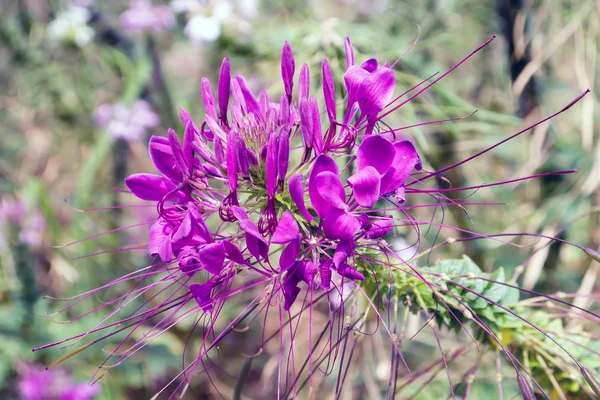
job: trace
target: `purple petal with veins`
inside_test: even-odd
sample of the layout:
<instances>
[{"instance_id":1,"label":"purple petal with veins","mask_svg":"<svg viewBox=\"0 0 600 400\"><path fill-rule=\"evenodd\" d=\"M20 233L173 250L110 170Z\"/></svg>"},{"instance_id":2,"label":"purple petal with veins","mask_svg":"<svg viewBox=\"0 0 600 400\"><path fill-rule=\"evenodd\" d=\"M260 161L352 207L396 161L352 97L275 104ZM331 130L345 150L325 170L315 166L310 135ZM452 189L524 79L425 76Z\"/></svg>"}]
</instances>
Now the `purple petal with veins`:
<instances>
[{"instance_id":1,"label":"purple petal with veins","mask_svg":"<svg viewBox=\"0 0 600 400\"><path fill-rule=\"evenodd\" d=\"M148 243L148 252L151 257L156 257L158 254L162 260L166 262L170 261L171 255L164 254L161 250L164 248L166 242L170 243L173 226L167 221L161 217L154 222L150 229Z\"/></svg>"},{"instance_id":2,"label":"purple petal with veins","mask_svg":"<svg viewBox=\"0 0 600 400\"><path fill-rule=\"evenodd\" d=\"M299 227L292 213L287 209L282 216L273 235L271 239L271 243L276 244L286 244L298 239L300 235Z\"/></svg>"},{"instance_id":3,"label":"purple petal with veins","mask_svg":"<svg viewBox=\"0 0 600 400\"><path fill-rule=\"evenodd\" d=\"M357 218L342 210L332 208L323 220L323 225L325 236L332 240L345 240L352 239L355 234L361 229L361 223Z\"/></svg>"},{"instance_id":4,"label":"purple petal with veins","mask_svg":"<svg viewBox=\"0 0 600 400\"><path fill-rule=\"evenodd\" d=\"M367 239L377 239L385 237L393 228L393 222L391 218L383 218L375 220L371 223L371 227L366 234Z\"/></svg>"},{"instance_id":5,"label":"purple petal with veins","mask_svg":"<svg viewBox=\"0 0 600 400\"><path fill-rule=\"evenodd\" d=\"M242 254L242 253L236 245L227 240L223 240L225 241L222 241L224 247L225 253L228 259L238 264L242 265L246 264L246 262Z\"/></svg>"},{"instance_id":6,"label":"purple petal with veins","mask_svg":"<svg viewBox=\"0 0 600 400\"><path fill-rule=\"evenodd\" d=\"M362 281L364 280L364 276L359 272L358 271L347 264L343 264L338 267L337 272L342 276L348 278L352 280L358 280Z\"/></svg>"},{"instance_id":7,"label":"purple petal with veins","mask_svg":"<svg viewBox=\"0 0 600 400\"><path fill-rule=\"evenodd\" d=\"M142 173L134 174L125 179L125 183L132 193L139 199L153 201L160 201L170 192L176 189L177 187L172 181L164 177L158 175Z\"/></svg>"},{"instance_id":8,"label":"purple petal with veins","mask_svg":"<svg viewBox=\"0 0 600 400\"><path fill-rule=\"evenodd\" d=\"M188 168L185 161L184 152L177 135L173 129L168 129L168 136L169 144L177 166L179 170L182 174L187 176ZM180 177L181 182L182 177Z\"/></svg>"},{"instance_id":9,"label":"purple petal with veins","mask_svg":"<svg viewBox=\"0 0 600 400\"><path fill-rule=\"evenodd\" d=\"M213 281L209 281L203 284L191 284L189 288L190 292L200 307L204 312L210 312L213 307L212 301L210 297L214 283Z\"/></svg>"},{"instance_id":10,"label":"purple petal with veins","mask_svg":"<svg viewBox=\"0 0 600 400\"><path fill-rule=\"evenodd\" d=\"M340 240L337 245L332 259L333 264L336 268L343 263L354 253L354 249L357 243L353 240Z\"/></svg>"},{"instance_id":11,"label":"purple petal with veins","mask_svg":"<svg viewBox=\"0 0 600 400\"><path fill-rule=\"evenodd\" d=\"M394 144L395 154L391 167L386 174L382 177L381 184L381 193L385 194L394 191L403 185L406 180L410 175L412 171L420 162L420 158L416 150L410 141L403 141Z\"/></svg>"},{"instance_id":12,"label":"purple petal with veins","mask_svg":"<svg viewBox=\"0 0 600 400\"><path fill-rule=\"evenodd\" d=\"M378 61L374 58L373 58L366 60L360 67L371 73L377 70L379 66Z\"/></svg>"},{"instance_id":13,"label":"purple petal with veins","mask_svg":"<svg viewBox=\"0 0 600 400\"><path fill-rule=\"evenodd\" d=\"M312 206L320 217L324 216L326 212L330 207L328 203L323 200L316 185L316 176L323 172L331 172L336 175L339 174L337 165L333 159L327 155L321 154L316 159L313 165L309 178L309 186L308 190Z\"/></svg>"},{"instance_id":14,"label":"purple petal with veins","mask_svg":"<svg viewBox=\"0 0 600 400\"><path fill-rule=\"evenodd\" d=\"M316 189L323 201L327 202L329 206L337 209L344 210L348 207L345 201L345 193L344 188L338 175L328 171L324 171L316 176ZM327 215L322 216L327 218Z\"/></svg>"},{"instance_id":15,"label":"purple petal with veins","mask_svg":"<svg viewBox=\"0 0 600 400\"><path fill-rule=\"evenodd\" d=\"M225 251L224 246L222 241L218 243L213 243L202 246L199 250L198 253L200 261L205 270L212 274L218 274L222 271L224 263L225 257Z\"/></svg>"},{"instance_id":16,"label":"purple petal with veins","mask_svg":"<svg viewBox=\"0 0 600 400\"><path fill-rule=\"evenodd\" d=\"M375 115L382 111L390 101L393 95L396 83L396 79L392 70L388 68L382 68L370 74L362 80L357 92L357 100L359 104L361 112L368 115Z\"/></svg>"},{"instance_id":17,"label":"purple petal with veins","mask_svg":"<svg viewBox=\"0 0 600 400\"><path fill-rule=\"evenodd\" d=\"M348 184L352 187L354 197L360 206L370 208L374 206L380 197L381 180L379 174L375 168L371 166L368 166L358 171L347 179Z\"/></svg>"},{"instance_id":18,"label":"purple petal with veins","mask_svg":"<svg viewBox=\"0 0 600 400\"><path fill-rule=\"evenodd\" d=\"M154 165L158 171L175 183L181 183L181 174L176 171L176 163L167 138L156 136L152 136L149 142L149 153Z\"/></svg>"},{"instance_id":19,"label":"purple petal with veins","mask_svg":"<svg viewBox=\"0 0 600 400\"><path fill-rule=\"evenodd\" d=\"M348 106L351 107L354 103L358 101L358 95L361 84L369 75L369 72L357 66L352 66L344 73L344 79L345 85L348 95Z\"/></svg>"},{"instance_id":20,"label":"purple petal with veins","mask_svg":"<svg viewBox=\"0 0 600 400\"><path fill-rule=\"evenodd\" d=\"M374 167L379 174L383 175L388 171L396 155L396 149L392 143L379 135L373 135L364 139L360 145L357 152L357 163L358 171L368 166Z\"/></svg>"},{"instance_id":21,"label":"purple petal with veins","mask_svg":"<svg viewBox=\"0 0 600 400\"><path fill-rule=\"evenodd\" d=\"M330 260L326 260L320 264L319 269L321 280L321 288L324 290L330 290L331 286L332 271L331 266L332 268L332 261Z\"/></svg>"},{"instance_id":22,"label":"purple petal with veins","mask_svg":"<svg viewBox=\"0 0 600 400\"><path fill-rule=\"evenodd\" d=\"M300 238L298 237L291 241L285 248L282 252L279 261L279 266L281 271L285 271L292 267L292 266L296 260L298 255L300 251Z\"/></svg>"}]
</instances>

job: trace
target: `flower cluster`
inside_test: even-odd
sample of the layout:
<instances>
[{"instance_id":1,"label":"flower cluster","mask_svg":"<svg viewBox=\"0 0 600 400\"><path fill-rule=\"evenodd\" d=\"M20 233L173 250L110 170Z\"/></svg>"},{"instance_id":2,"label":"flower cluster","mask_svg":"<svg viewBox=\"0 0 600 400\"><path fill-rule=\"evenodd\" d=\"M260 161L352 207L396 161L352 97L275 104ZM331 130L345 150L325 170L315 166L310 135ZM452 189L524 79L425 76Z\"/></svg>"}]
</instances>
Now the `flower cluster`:
<instances>
[{"instance_id":1,"label":"flower cluster","mask_svg":"<svg viewBox=\"0 0 600 400\"><path fill-rule=\"evenodd\" d=\"M323 62L326 112L330 119L328 128L322 127L317 99L310 95L309 70L305 63L299 74L297 96L293 94L295 65L291 48L286 43L282 52L282 72L284 92L278 102L272 102L264 91L255 97L242 76L231 77L228 59L223 62L218 84L218 103L207 78L201 82L206 115L200 129L185 110L181 110L181 119L186 128L182 146L174 130L170 130L168 138L152 137L149 144L150 157L161 175L135 174L126 179L125 183L134 195L143 200L156 201L160 216L150 229L149 254L168 264L177 262L182 272L190 276L201 271L209 272L210 279L202 284L192 284L189 289L204 307L209 307L218 288L235 275L236 268L256 269L277 278L285 299L285 309L289 310L300 291L299 282L329 291L333 281L342 284L344 279L363 280L363 275L351 264L356 246L373 246L394 227L390 217L380 216L376 205L380 199L390 199L401 205L405 200L405 183L412 171L421 169L421 162L415 147L407 140L393 142L380 135L372 135L378 113L390 102L396 82L392 70L371 58L360 66L354 66L351 46L348 55L348 69L344 77L348 95L348 105L343 124L337 124L334 84L327 61ZM337 154L353 146L360 134L364 137L356 152L356 171L343 182L336 162ZM228 235L212 233L205 222L216 213L224 222L236 222L239 230ZM297 134L302 136L302 161L290 173L290 143ZM272 263L268 255L279 245L285 246L277 263ZM285 196L291 199L290 208L281 201ZM228 192L226 196L221 192L226 181ZM360 113L354 125L349 124Z\"/></svg>"},{"instance_id":2,"label":"flower cluster","mask_svg":"<svg viewBox=\"0 0 600 400\"><path fill-rule=\"evenodd\" d=\"M346 69L343 77L344 101L337 101L336 86L328 60L321 62L322 105L311 90L309 65L303 64L296 79L296 63L289 43L284 44L281 57L282 95L273 102L264 90L255 96L242 75L232 76L228 58L222 62L215 95L210 81L204 77L201 85L205 116L200 124L184 109L179 112L184 129L182 141L172 128L166 137L153 136L149 142L149 155L159 174L140 173L129 176L124 182L133 195L156 206L158 217L151 223L147 251L154 262L146 268L124 276L100 288L73 298L75 304L107 287L136 282L126 292L96 309L119 304L102 323L89 331L42 348L68 342L74 345L89 335L118 328L70 353L75 354L118 332L130 331L111 354L119 365L161 333L183 320L200 314L193 327L204 327L203 342L194 359L176 378L182 388L199 364L208 373L204 360L219 341L250 315L265 312L265 320L272 305L279 309L279 333L306 309L311 309L318 299L327 299L331 311L329 353L314 363L317 367L325 358L337 357L339 343L347 341L350 331L360 329L367 319L368 310L351 318L347 305L350 293L362 293L392 339L394 351L390 381L395 383L400 359L410 372L393 334L379 311L384 292L406 302L407 310L416 308L449 327L455 321L462 330L465 319L472 320L487 341L495 342L515 367L524 396L532 390L505 343L504 331L524 327L538 327L530 323L515 324L516 313L505 302L504 286L510 286L500 274L487 275L469 261L451 261L432 268L416 268L420 241L412 248L393 251L384 239L397 227L412 227L419 237L419 225L454 228L416 219L410 213L411 208L464 206L475 203L444 197L446 192L481 188L530 178L470 187L435 189L424 182L474 158L533 128L529 127L461 162L433 172L426 172L415 146L398 132L411 127L381 129L382 119L418 96L491 41L485 43L450 70L430 82L426 80L395 97L396 81L392 65L371 58L357 65L350 39L345 39ZM219 334L215 324L227 299L262 286L260 292ZM144 294L148 297L128 318L115 322L105 322ZM122 349L133 331L149 322L153 326L132 346ZM459 239L448 238L444 243L500 237L461 230L467 235ZM307 362L311 377L316 342L309 350ZM412 200L418 194L435 200L434 205ZM335 393L339 396L344 358L344 349ZM542 123L575 104L583 95L557 113L535 124ZM312 339L312 320L308 333ZM518 295L509 297L518 303Z\"/></svg>"},{"instance_id":3,"label":"flower cluster","mask_svg":"<svg viewBox=\"0 0 600 400\"><path fill-rule=\"evenodd\" d=\"M41 366L21 364L17 367L21 376L18 386L20 395L23 400L92 400L100 393L100 385L91 386L87 383L74 383L73 378L69 372L63 369L57 369L50 371Z\"/></svg>"},{"instance_id":4,"label":"flower cluster","mask_svg":"<svg viewBox=\"0 0 600 400\"><path fill-rule=\"evenodd\" d=\"M130 107L120 103L112 104L106 103L99 106L94 112L93 118L95 123L101 128L105 128L110 136L114 139L122 139L128 141L138 140L144 138L148 130L159 125L160 121L159 115L154 112L148 102L142 100L138 100Z\"/></svg>"}]
</instances>

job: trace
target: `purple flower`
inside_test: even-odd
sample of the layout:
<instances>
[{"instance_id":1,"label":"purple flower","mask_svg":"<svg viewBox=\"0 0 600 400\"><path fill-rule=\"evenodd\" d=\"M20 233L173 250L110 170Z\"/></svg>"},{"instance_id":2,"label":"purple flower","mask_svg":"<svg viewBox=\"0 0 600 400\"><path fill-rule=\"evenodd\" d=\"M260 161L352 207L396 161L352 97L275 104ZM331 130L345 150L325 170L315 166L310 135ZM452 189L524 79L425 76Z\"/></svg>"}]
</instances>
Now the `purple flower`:
<instances>
[{"instance_id":1,"label":"purple flower","mask_svg":"<svg viewBox=\"0 0 600 400\"><path fill-rule=\"evenodd\" d=\"M74 383L71 374L64 369L59 368L47 370L43 367L32 365L20 364L17 368L21 377L18 386L20 395L23 400L90 400L95 398L100 392L100 384L91 385L85 382L79 383Z\"/></svg>"},{"instance_id":2,"label":"purple flower","mask_svg":"<svg viewBox=\"0 0 600 400\"><path fill-rule=\"evenodd\" d=\"M488 186L439 188L430 185L431 179L496 147L504 141L464 161L437 171L422 172L421 158L410 140L396 138L396 132L411 127L389 128L383 118L403 105L405 93L392 100L396 82L390 65L372 58L358 64L349 39L345 40L347 105L336 106L336 85L327 59L322 62L323 96L327 117L322 120L316 96L311 96L309 67L303 64L296 82L294 55L287 41L282 48L280 97L272 101L266 91L255 87L241 75L232 76L228 59L222 60L216 95L208 78L202 78L201 93L205 109L203 120L196 123L188 111L180 110L184 141L170 128L166 137L153 136L149 143L149 154L159 174L138 173L124 180L133 195L157 207L157 218L138 225L151 225L146 251L154 260L150 265L75 298L72 306L102 290L127 283L128 290L98 307L116 306L118 312L135 299L148 299L129 316L111 323L106 319L89 332L47 345L83 340L90 333L127 331L127 339L141 326L149 327L134 344L124 339L106 359L119 366L154 338L187 318L196 318L190 325L202 329L196 356L172 383L184 385L198 373L212 374L219 361L209 356L225 337L244 321L264 320L266 333L279 320L278 334L263 336L258 348L268 350L267 341L279 339L279 381L291 371L280 371L284 365L296 365L296 357L305 357L309 378L319 366L328 371L339 362L336 398L346 375L345 357L353 357L356 335L351 343L349 333L362 331L368 314L378 316L377 327L392 337L390 389L403 356L397 339L396 313L399 303L453 329L453 317L461 328L468 319L478 335L493 343L495 333L480 321L495 313L496 299L485 299L481 293L500 277L492 278L464 260L459 260L466 268L458 273L452 261L442 271L425 266L416 268L415 259L426 253L420 248L427 238L421 231L422 224L442 230L456 229L473 237L449 238L430 250L455 242L491 237L411 214L413 210L470 205L462 198L448 199L444 193ZM313 335L314 307L321 298L330 314L320 335ZM408 228L417 239L414 245L408 243L398 255L386 242ZM300 356L293 343L302 323L308 326L308 351ZM230 319L223 306L237 297L245 301L240 314ZM471 309L490 306L490 313L473 318ZM292 398L297 392L282 393L280 384L276 398ZM98 120L109 121L107 110L98 110ZM416 85L412 99L437 81L419 90ZM283 332L290 332L288 342L282 341ZM468 281L486 278L470 286ZM328 367L317 363L328 359ZM307 374L303 368L295 378Z\"/></svg>"}]
</instances>

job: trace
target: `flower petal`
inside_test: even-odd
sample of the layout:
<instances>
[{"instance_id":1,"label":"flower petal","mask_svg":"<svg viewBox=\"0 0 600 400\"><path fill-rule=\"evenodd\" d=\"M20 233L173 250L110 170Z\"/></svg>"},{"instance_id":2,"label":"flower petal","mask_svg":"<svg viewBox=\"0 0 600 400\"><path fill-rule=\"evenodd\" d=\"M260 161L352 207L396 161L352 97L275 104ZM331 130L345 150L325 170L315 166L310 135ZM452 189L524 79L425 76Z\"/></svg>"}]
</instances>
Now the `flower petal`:
<instances>
[{"instance_id":1,"label":"flower petal","mask_svg":"<svg viewBox=\"0 0 600 400\"><path fill-rule=\"evenodd\" d=\"M278 224L276 229L271 238L271 243L276 244L286 244L291 242L297 239L300 235L299 227L292 213L287 209L282 216Z\"/></svg>"},{"instance_id":2,"label":"flower petal","mask_svg":"<svg viewBox=\"0 0 600 400\"><path fill-rule=\"evenodd\" d=\"M332 259L333 265L337 268L341 264L345 262L354 252L355 245L356 245L355 241L351 240L340 240L337 245Z\"/></svg>"},{"instance_id":3,"label":"flower petal","mask_svg":"<svg viewBox=\"0 0 600 400\"><path fill-rule=\"evenodd\" d=\"M391 142L379 135L372 135L365 138L360 145L357 152L357 163L358 171L368 166L374 167L380 175L384 175L389 170L396 155L396 149Z\"/></svg>"},{"instance_id":4,"label":"flower petal","mask_svg":"<svg viewBox=\"0 0 600 400\"><path fill-rule=\"evenodd\" d=\"M288 273L282 285L282 290L284 298L284 310L289 312L289 310L297 298L298 294L300 293L300 289L298 286L299 279L295 275Z\"/></svg>"},{"instance_id":5,"label":"flower petal","mask_svg":"<svg viewBox=\"0 0 600 400\"><path fill-rule=\"evenodd\" d=\"M342 276L348 278L352 280L358 280L362 281L364 280L364 276L359 272L355 269L353 268L349 265L344 263L337 270L337 272Z\"/></svg>"},{"instance_id":6,"label":"flower petal","mask_svg":"<svg viewBox=\"0 0 600 400\"><path fill-rule=\"evenodd\" d=\"M359 104L361 112L368 115L375 115L382 111L390 101L394 92L396 81L393 71L388 68L381 68L376 71L371 73L365 78L361 82L357 92L357 100Z\"/></svg>"},{"instance_id":7,"label":"flower petal","mask_svg":"<svg viewBox=\"0 0 600 400\"><path fill-rule=\"evenodd\" d=\"M156 201L160 201L170 192L177 188L173 182L166 178L152 174L140 173L138 174L133 174L125 179L125 184L136 197L143 200Z\"/></svg>"},{"instance_id":8,"label":"flower petal","mask_svg":"<svg viewBox=\"0 0 600 400\"><path fill-rule=\"evenodd\" d=\"M381 193L384 194L392 192L402 186L416 165L420 163L420 158L413 144L409 141L403 141L395 144L394 145L396 153L390 169L382 178L381 187Z\"/></svg>"},{"instance_id":9,"label":"flower petal","mask_svg":"<svg viewBox=\"0 0 600 400\"><path fill-rule=\"evenodd\" d=\"M337 165L333 159L327 155L321 154L316 159L309 177L309 196L313 207L319 216L323 217L325 213L330 207L328 203L324 201L320 194L318 188L317 190L316 177L322 172L328 171L337 175L339 174Z\"/></svg>"},{"instance_id":10,"label":"flower petal","mask_svg":"<svg viewBox=\"0 0 600 400\"><path fill-rule=\"evenodd\" d=\"M332 270L331 269L332 262L331 260L327 260L323 262L322 262L320 266L319 267L321 282L321 288L325 290L329 290L331 287Z\"/></svg>"},{"instance_id":11,"label":"flower petal","mask_svg":"<svg viewBox=\"0 0 600 400\"><path fill-rule=\"evenodd\" d=\"M361 65L361 67L369 72L373 72L377 70L379 66L378 62L375 58L371 58L367 60Z\"/></svg>"},{"instance_id":12,"label":"flower petal","mask_svg":"<svg viewBox=\"0 0 600 400\"><path fill-rule=\"evenodd\" d=\"M375 220L371 223L371 227L366 234L367 239L378 239L386 236L393 228L393 223L391 218L383 218Z\"/></svg>"},{"instance_id":13,"label":"flower petal","mask_svg":"<svg viewBox=\"0 0 600 400\"><path fill-rule=\"evenodd\" d=\"M294 263L300 251L300 238L295 238L297 239L291 241L282 252L280 258L279 263L281 271L284 271L290 268Z\"/></svg>"},{"instance_id":14,"label":"flower petal","mask_svg":"<svg viewBox=\"0 0 600 400\"><path fill-rule=\"evenodd\" d=\"M354 235L360 230L361 226L360 222L358 219L347 212L332 208L323 221L324 232L326 237L332 240L337 240L352 239Z\"/></svg>"},{"instance_id":15,"label":"flower petal","mask_svg":"<svg viewBox=\"0 0 600 400\"><path fill-rule=\"evenodd\" d=\"M219 242L220 243L213 243L202 246L199 250L198 253L199 258L202 265L209 273L214 274L218 274L222 271L224 263L225 257L225 251L223 243Z\"/></svg>"},{"instance_id":16,"label":"flower petal","mask_svg":"<svg viewBox=\"0 0 600 400\"><path fill-rule=\"evenodd\" d=\"M357 66L350 66L347 70L344 75L344 79L345 85L348 95L348 108L352 107L354 103L358 101L358 92L362 82L364 80L369 76L369 72Z\"/></svg>"},{"instance_id":17,"label":"flower petal","mask_svg":"<svg viewBox=\"0 0 600 400\"><path fill-rule=\"evenodd\" d=\"M211 298L210 299L212 289L214 285L214 281L209 281L203 284L191 284L189 288L190 292L197 302L203 311L208 312L212 310L213 306Z\"/></svg>"},{"instance_id":18,"label":"flower petal","mask_svg":"<svg viewBox=\"0 0 600 400\"><path fill-rule=\"evenodd\" d=\"M375 168L368 165L367 167L363 168L347 179L348 184L352 187L354 197L360 206L370 208L376 204L380 196L380 192L381 182L379 174Z\"/></svg>"},{"instance_id":19,"label":"flower petal","mask_svg":"<svg viewBox=\"0 0 600 400\"><path fill-rule=\"evenodd\" d=\"M187 174L188 170L188 167L185 160L184 152L178 137L176 133L173 129L168 129L168 138L172 153L175 159L176 166L181 174ZM182 180L182 176L179 179L180 183Z\"/></svg>"},{"instance_id":20,"label":"flower petal","mask_svg":"<svg viewBox=\"0 0 600 400\"><path fill-rule=\"evenodd\" d=\"M344 188L338 175L331 172L326 171L316 175L316 189L323 200L336 209L345 209L347 206L345 202L345 193Z\"/></svg>"},{"instance_id":21,"label":"flower petal","mask_svg":"<svg viewBox=\"0 0 600 400\"><path fill-rule=\"evenodd\" d=\"M178 184L181 180L181 174L176 169L176 163L167 138L156 136L151 136L149 143L149 154L157 170L172 181Z\"/></svg>"},{"instance_id":22,"label":"flower petal","mask_svg":"<svg viewBox=\"0 0 600 400\"><path fill-rule=\"evenodd\" d=\"M163 246L166 241L170 242L170 238L173 228L165 219L159 218L154 222L149 231L148 248L149 255L152 257L161 256L161 259L166 262L171 260L171 256L164 258L162 257L161 250Z\"/></svg>"},{"instance_id":23,"label":"flower petal","mask_svg":"<svg viewBox=\"0 0 600 400\"><path fill-rule=\"evenodd\" d=\"M242 253L237 246L230 242L230 241L225 240L221 243L223 243L224 248L227 258L236 263L242 265L244 265L246 262L242 254Z\"/></svg>"}]
</instances>

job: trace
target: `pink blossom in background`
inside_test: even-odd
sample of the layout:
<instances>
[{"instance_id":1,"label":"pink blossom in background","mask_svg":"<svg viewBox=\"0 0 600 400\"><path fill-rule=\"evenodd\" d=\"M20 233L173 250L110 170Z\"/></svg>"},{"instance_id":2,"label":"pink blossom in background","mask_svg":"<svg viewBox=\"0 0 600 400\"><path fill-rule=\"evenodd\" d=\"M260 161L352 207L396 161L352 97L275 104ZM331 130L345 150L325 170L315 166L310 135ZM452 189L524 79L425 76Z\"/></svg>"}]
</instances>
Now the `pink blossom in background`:
<instances>
[{"instance_id":1,"label":"pink blossom in background","mask_svg":"<svg viewBox=\"0 0 600 400\"><path fill-rule=\"evenodd\" d=\"M38 208L27 208L24 202L18 199L5 197L0 200L0 245L7 245L6 239L10 234L9 223L17 229L19 242L29 246L36 247L42 245L42 235L46 225L45 219Z\"/></svg>"},{"instance_id":2,"label":"pink blossom in background","mask_svg":"<svg viewBox=\"0 0 600 400\"><path fill-rule=\"evenodd\" d=\"M123 27L131 33L138 33L144 31L153 31L157 32L171 29L176 25L176 21L175 17L168 7L163 5L154 6L149 0L133 0L130 8L121 14L120 21Z\"/></svg>"},{"instance_id":3,"label":"pink blossom in background","mask_svg":"<svg viewBox=\"0 0 600 400\"><path fill-rule=\"evenodd\" d=\"M100 384L89 385L87 382L75 383L71 373L64 369L59 368L46 370L43 366L20 364L17 368L20 376L20 380L18 384L19 393L23 400L90 400L96 397L100 391Z\"/></svg>"},{"instance_id":4,"label":"pink blossom in background","mask_svg":"<svg viewBox=\"0 0 600 400\"><path fill-rule=\"evenodd\" d=\"M96 109L93 117L97 125L106 129L111 136L115 139L123 139L128 141L141 139L147 134L147 130L160 124L160 116L154 112L148 102L142 100L138 100L129 108L122 103L108 104L103 104Z\"/></svg>"}]
</instances>

